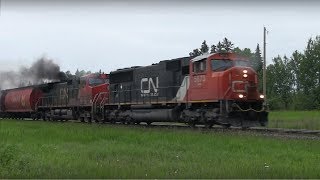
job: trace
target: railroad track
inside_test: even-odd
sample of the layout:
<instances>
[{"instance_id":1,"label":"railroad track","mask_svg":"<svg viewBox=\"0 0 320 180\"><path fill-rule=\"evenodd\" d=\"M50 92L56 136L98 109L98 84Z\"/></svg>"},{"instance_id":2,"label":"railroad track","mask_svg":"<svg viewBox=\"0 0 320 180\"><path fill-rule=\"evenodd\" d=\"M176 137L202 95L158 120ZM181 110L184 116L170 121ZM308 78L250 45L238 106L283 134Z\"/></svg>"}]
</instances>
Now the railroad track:
<instances>
[{"instance_id":1,"label":"railroad track","mask_svg":"<svg viewBox=\"0 0 320 180\"><path fill-rule=\"evenodd\" d=\"M114 124L108 123L105 124L108 125L121 127L144 128L151 128L172 129L193 130L197 131L208 132L228 132L233 133L231 132L238 133L253 133L260 134L266 136L280 137L291 138L302 139L300 138L307 139L319 139L320 141L320 130L295 129L274 128L256 127L245 128L237 127L233 127L227 128L220 126L214 126L211 128L206 128L206 127L202 125L198 125L194 127L191 127L185 124L181 123L153 123L150 125L144 124L134 125L130 125L118 123ZM78 122L76 123L80 123L82 122ZM94 124L96 123L91 123ZM105 123L100 123L103 124Z\"/></svg>"},{"instance_id":2,"label":"railroad track","mask_svg":"<svg viewBox=\"0 0 320 180\"><path fill-rule=\"evenodd\" d=\"M213 127L209 129L204 126L189 127L189 126L182 124L175 124L171 125L165 124L155 124L150 126L158 127L158 126L166 128L172 128L187 129L191 129L205 131L226 131L245 132L252 132L261 133L268 134L266 133L281 134L285 134L304 135L309 135L316 136L320 138L320 130L316 130L298 129L293 129L275 128L255 127L245 128L237 127L233 127L227 128L219 126L213 126ZM149 127L146 125L145 125L145 126Z\"/></svg>"},{"instance_id":3,"label":"railroad track","mask_svg":"<svg viewBox=\"0 0 320 180\"><path fill-rule=\"evenodd\" d=\"M117 123L95 123L81 122L74 120L67 121L61 121L64 123L73 123L90 124L105 125L119 127L145 128L151 128L170 129L174 129L191 130L207 132L218 132L241 133L249 133L262 134L260 135L279 137L291 138L320 139L320 130L295 129L274 128L256 127L245 128L237 127L233 127L227 128L220 126L214 126L211 128L207 128L202 125L198 125L194 127L191 127L183 123L170 123L156 122L149 125L142 123L138 125L132 125ZM23 121L34 121L29 119ZM59 121L50 121L53 122L61 122Z\"/></svg>"}]
</instances>

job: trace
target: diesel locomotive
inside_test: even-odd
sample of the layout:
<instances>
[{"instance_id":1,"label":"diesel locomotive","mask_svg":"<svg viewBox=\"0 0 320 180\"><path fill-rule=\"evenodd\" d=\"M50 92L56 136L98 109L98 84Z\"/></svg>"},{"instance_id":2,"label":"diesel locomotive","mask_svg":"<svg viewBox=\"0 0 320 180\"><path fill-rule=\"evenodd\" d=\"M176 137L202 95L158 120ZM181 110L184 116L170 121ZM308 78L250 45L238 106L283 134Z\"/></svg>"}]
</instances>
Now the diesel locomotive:
<instances>
[{"instance_id":1,"label":"diesel locomotive","mask_svg":"<svg viewBox=\"0 0 320 180\"><path fill-rule=\"evenodd\" d=\"M65 82L57 82L2 91L1 96L1 109L0 113L2 117L43 119L44 120L64 120L75 119L90 122L118 122L132 124L159 122L181 122L194 126L200 124L210 127L214 125L249 127L250 126L265 126L268 121L268 112L264 102L264 95L258 92L258 75L251 67L248 59L229 52L221 53L206 54L195 57L184 57L168 60L164 60L148 66L137 66L115 70L107 74L91 74L78 79L74 78Z\"/></svg>"}]
</instances>

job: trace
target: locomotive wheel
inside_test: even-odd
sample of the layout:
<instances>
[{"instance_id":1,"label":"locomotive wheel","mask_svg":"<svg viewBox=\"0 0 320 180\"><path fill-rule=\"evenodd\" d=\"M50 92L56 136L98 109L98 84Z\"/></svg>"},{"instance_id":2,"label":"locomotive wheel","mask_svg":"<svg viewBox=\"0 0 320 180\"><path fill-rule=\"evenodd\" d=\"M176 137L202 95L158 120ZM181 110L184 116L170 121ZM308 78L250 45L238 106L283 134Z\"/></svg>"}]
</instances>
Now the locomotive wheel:
<instances>
[{"instance_id":1,"label":"locomotive wheel","mask_svg":"<svg viewBox=\"0 0 320 180\"><path fill-rule=\"evenodd\" d=\"M80 122L84 123L85 122L85 118L83 116L85 115L82 113L81 112L78 116L77 120Z\"/></svg>"},{"instance_id":2,"label":"locomotive wheel","mask_svg":"<svg viewBox=\"0 0 320 180\"><path fill-rule=\"evenodd\" d=\"M97 123L101 122L102 120L103 119L98 116L97 115L94 119L94 122Z\"/></svg>"},{"instance_id":3,"label":"locomotive wheel","mask_svg":"<svg viewBox=\"0 0 320 180\"><path fill-rule=\"evenodd\" d=\"M147 121L149 122L146 122L149 127L152 123L151 121Z\"/></svg>"},{"instance_id":4,"label":"locomotive wheel","mask_svg":"<svg viewBox=\"0 0 320 180\"><path fill-rule=\"evenodd\" d=\"M91 118L87 116L85 116L84 120L85 118L85 122L90 123L91 123Z\"/></svg>"}]
</instances>

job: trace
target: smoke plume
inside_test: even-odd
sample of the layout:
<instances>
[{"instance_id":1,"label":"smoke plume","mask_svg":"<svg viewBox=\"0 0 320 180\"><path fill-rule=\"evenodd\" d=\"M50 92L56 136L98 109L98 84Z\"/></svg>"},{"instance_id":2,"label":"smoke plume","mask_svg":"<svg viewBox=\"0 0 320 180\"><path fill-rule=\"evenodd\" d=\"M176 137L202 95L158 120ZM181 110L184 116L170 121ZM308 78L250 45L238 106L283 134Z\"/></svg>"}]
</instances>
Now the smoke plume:
<instances>
[{"instance_id":1,"label":"smoke plume","mask_svg":"<svg viewBox=\"0 0 320 180\"><path fill-rule=\"evenodd\" d=\"M25 86L39 84L56 81L61 81L66 79L66 77L65 73L61 72L60 69L59 65L53 62L53 60L42 57L32 64L30 68L21 66L19 71L4 71L0 72L0 89L7 89Z\"/></svg>"}]
</instances>

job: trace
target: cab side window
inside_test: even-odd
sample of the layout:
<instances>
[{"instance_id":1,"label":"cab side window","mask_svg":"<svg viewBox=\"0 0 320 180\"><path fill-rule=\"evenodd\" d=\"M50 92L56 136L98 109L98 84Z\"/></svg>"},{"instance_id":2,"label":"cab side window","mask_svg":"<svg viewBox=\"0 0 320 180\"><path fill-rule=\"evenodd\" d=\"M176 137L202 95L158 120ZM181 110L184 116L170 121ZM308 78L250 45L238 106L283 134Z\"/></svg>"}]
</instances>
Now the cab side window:
<instances>
[{"instance_id":1,"label":"cab side window","mask_svg":"<svg viewBox=\"0 0 320 180\"><path fill-rule=\"evenodd\" d=\"M201 59L203 60L195 61L193 64L193 72L196 73L201 73L206 71L206 59Z\"/></svg>"}]
</instances>

